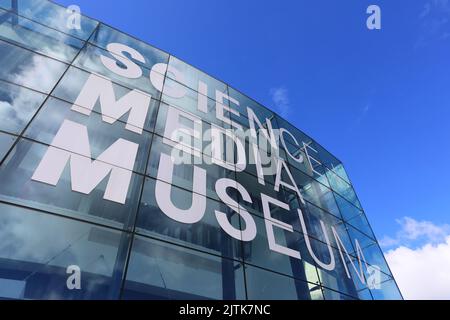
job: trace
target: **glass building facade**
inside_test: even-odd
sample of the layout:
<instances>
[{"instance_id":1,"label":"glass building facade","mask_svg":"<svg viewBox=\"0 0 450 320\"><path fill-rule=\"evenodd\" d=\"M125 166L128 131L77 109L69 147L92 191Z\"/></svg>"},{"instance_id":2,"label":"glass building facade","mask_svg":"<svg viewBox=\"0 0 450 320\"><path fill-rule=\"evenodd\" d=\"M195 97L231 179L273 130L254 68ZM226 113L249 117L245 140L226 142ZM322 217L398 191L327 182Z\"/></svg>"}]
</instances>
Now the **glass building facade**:
<instances>
[{"instance_id":1,"label":"glass building facade","mask_svg":"<svg viewBox=\"0 0 450 320\"><path fill-rule=\"evenodd\" d=\"M67 23L71 13L53 2L40 0L0 0L0 198L0 298L12 299L315 299L403 299L342 164L315 141L270 110L233 88L169 54L86 16L79 16L80 28L69 28ZM282 174L264 174L264 183L260 183L257 160L238 168L238 162L220 163L217 152L207 148L179 150L195 162L172 165L170 180L160 171L166 164L161 154L170 155L175 148L167 127L173 124L173 113L184 115L178 118L188 128L199 126L203 128L247 129L256 117L268 131L268 123L285 138L275 153L265 150L278 163L283 163ZM134 150L134 164L129 168L123 158L119 143ZM176 218L170 206L198 217L189 222ZM139 118L138 107L117 114L115 107L126 106L142 105L146 115ZM103 85L104 94L94 99L88 93L92 84ZM71 287L72 275L72 266L79 268L80 287ZM225 195L217 192L218 181L236 183L228 187ZM250 138L241 143L250 159L253 145ZM158 189L168 191L169 204L162 204ZM206 187L196 186L194 179L204 173ZM244 230L251 230L252 220L257 233L244 240ZM126 192L121 194L113 184L118 181L127 186ZM80 147L87 131L89 151ZM95 180L99 171L105 173ZM71 137L67 132L79 132Z\"/></svg>"}]
</instances>

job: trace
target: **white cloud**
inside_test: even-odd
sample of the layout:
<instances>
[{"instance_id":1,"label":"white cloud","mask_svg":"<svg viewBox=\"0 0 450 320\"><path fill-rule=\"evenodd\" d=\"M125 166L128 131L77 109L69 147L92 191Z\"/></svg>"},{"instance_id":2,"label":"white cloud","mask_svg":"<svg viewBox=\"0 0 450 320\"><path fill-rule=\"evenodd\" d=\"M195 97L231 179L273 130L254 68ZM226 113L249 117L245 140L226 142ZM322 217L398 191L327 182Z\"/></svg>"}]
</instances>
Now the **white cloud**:
<instances>
[{"instance_id":1,"label":"white cloud","mask_svg":"<svg viewBox=\"0 0 450 320\"><path fill-rule=\"evenodd\" d=\"M396 221L401 227L394 237L385 237L380 242L381 246L390 247L397 246L386 252L385 256L394 276L405 299L450 299L450 226L445 224L439 226L427 221L418 221L409 217L405 217ZM420 245L416 246L419 241Z\"/></svg>"},{"instance_id":2,"label":"white cloud","mask_svg":"<svg viewBox=\"0 0 450 320\"><path fill-rule=\"evenodd\" d=\"M34 55L32 59L27 61L27 64L22 65L16 72L9 75L8 78L11 82L32 88L37 88L43 91L50 90L54 86L57 79L63 72L66 67L65 66L43 57L38 55Z\"/></svg>"},{"instance_id":3,"label":"white cloud","mask_svg":"<svg viewBox=\"0 0 450 320\"><path fill-rule=\"evenodd\" d=\"M446 224L438 226L428 221L418 221L409 217L404 217L400 219L396 219L396 222L400 225L400 229L394 237L385 236L380 241L380 245L385 248L394 247L392 246L401 245L414 246L418 244L438 244L444 242L447 236L450 235L450 226Z\"/></svg>"},{"instance_id":4,"label":"white cloud","mask_svg":"<svg viewBox=\"0 0 450 320\"><path fill-rule=\"evenodd\" d=\"M270 89L270 94L277 110L280 114L282 117L286 117L289 115L290 109L290 103L288 95L288 90L284 87L277 87L279 88L274 88Z\"/></svg>"},{"instance_id":5,"label":"white cloud","mask_svg":"<svg viewBox=\"0 0 450 320\"><path fill-rule=\"evenodd\" d=\"M384 248L387 248L392 247L399 244L399 240L398 239L387 236L385 236L380 240L379 241L379 245Z\"/></svg>"},{"instance_id":6,"label":"white cloud","mask_svg":"<svg viewBox=\"0 0 450 320\"><path fill-rule=\"evenodd\" d=\"M402 219L396 221L402 225L402 229L400 232L400 236L410 240L415 240L421 237L426 237L429 241L433 242L440 241L444 240L449 233L449 229L448 225L439 226L435 225L431 222L427 221L417 221L412 218L405 217Z\"/></svg>"},{"instance_id":7,"label":"white cloud","mask_svg":"<svg viewBox=\"0 0 450 320\"><path fill-rule=\"evenodd\" d=\"M420 248L414 250L404 246L401 246L393 250L388 251L385 256L393 274L405 299L411 300L420 299L436 300L441 299L450 299L450 236L447 236L445 242L437 245L427 244Z\"/></svg>"}]
</instances>

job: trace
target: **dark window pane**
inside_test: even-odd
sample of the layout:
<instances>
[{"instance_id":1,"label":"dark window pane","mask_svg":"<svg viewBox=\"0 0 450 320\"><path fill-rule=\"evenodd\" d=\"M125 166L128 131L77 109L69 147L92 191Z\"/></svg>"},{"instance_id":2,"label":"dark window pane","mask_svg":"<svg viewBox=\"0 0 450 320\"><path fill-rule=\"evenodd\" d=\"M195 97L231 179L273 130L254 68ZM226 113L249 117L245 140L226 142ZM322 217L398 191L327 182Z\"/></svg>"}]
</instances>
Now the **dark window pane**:
<instances>
[{"instance_id":1,"label":"dark window pane","mask_svg":"<svg viewBox=\"0 0 450 320\"><path fill-rule=\"evenodd\" d=\"M356 300L356 298L343 294L343 293L328 289L329 288L322 288L325 300Z\"/></svg>"},{"instance_id":2,"label":"dark window pane","mask_svg":"<svg viewBox=\"0 0 450 320\"><path fill-rule=\"evenodd\" d=\"M301 253L301 260L270 249L266 229L265 220L255 216L255 220L258 232L256 237L253 241L245 243L243 253L245 262L250 264L268 269L294 277L298 279L314 283L318 282L318 278L315 265L311 258L308 254L304 240L303 235L297 232L289 232L280 227L276 224L272 227L275 241L277 245L285 247Z\"/></svg>"},{"instance_id":3,"label":"dark window pane","mask_svg":"<svg viewBox=\"0 0 450 320\"><path fill-rule=\"evenodd\" d=\"M373 294L374 299L379 300L402 300L402 297L400 292L394 280L388 280L388 281L381 283L381 285L380 289L375 289L371 290L372 296Z\"/></svg>"},{"instance_id":4,"label":"dark window pane","mask_svg":"<svg viewBox=\"0 0 450 320\"><path fill-rule=\"evenodd\" d=\"M195 299L225 299L229 300L240 299L245 299L244 279L242 265L237 262L162 242L137 236L134 241L129 263L123 295L124 299L171 299L175 300L182 299L190 300Z\"/></svg>"},{"instance_id":5,"label":"dark window pane","mask_svg":"<svg viewBox=\"0 0 450 320\"><path fill-rule=\"evenodd\" d=\"M129 237L120 232L86 224L67 219L3 204L0 204L0 235L1 239L0 254L0 298L25 299L78 299L117 299L124 268L124 253L128 245ZM78 266L80 271L81 288L72 290L67 287L67 280L72 273L67 274L68 266Z\"/></svg>"},{"instance_id":6,"label":"dark window pane","mask_svg":"<svg viewBox=\"0 0 450 320\"><path fill-rule=\"evenodd\" d=\"M284 276L254 267L246 265L246 276L248 299L253 300L322 300L323 298L320 286L315 284L299 281L289 277Z\"/></svg>"}]
</instances>

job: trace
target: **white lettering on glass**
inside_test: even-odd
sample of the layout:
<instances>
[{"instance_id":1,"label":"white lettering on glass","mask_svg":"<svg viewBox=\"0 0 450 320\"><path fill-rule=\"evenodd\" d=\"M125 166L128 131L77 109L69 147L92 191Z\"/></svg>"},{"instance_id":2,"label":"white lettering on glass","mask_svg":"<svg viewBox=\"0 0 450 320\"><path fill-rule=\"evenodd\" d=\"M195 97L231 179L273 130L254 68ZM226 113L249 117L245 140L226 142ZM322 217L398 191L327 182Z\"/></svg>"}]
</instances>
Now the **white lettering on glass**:
<instances>
[{"instance_id":1,"label":"white lettering on glass","mask_svg":"<svg viewBox=\"0 0 450 320\"><path fill-rule=\"evenodd\" d=\"M128 112L129 112L126 129L142 135L142 133L151 100L151 96L140 91L136 90L132 90L118 100L117 101L113 86L112 81L96 75L91 74L82 89L71 109L78 112L89 116L98 100L100 104L103 121L112 124Z\"/></svg>"},{"instance_id":2,"label":"white lettering on glass","mask_svg":"<svg viewBox=\"0 0 450 320\"><path fill-rule=\"evenodd\" d=\"M292 233L293 229L292 225L283 222L272 217L271 214L270 204L274 205L285 210L289 210L289 205L278 200L270 197L264 194L261 194L261 199L263 208L264 218L266 229L269 248L274 251L282 254L290 256L295 258L300 259L300 252L279 244L277 244L275 240L274 227L280 228Z\"/></svg>"},{"instance_id":3,"label":"white lettering on glass","mask_svg":"<svg viewBox=\"0 0 450 320\"><path fill-rule=\"evenodd\" d=\"M219 224L225 232L234 238L243 241L252 241L256 237L257 231L255 221L245 208L240 205L227 194L226 190L229 188L235 188L241 195L244 201L251 203L252 201L248 191L240 184L233 180L225 178L223 178L216 181L216 191L220 199L232 209L241 216L244 221L246 228L242 231L235 228L230 223L226 214L220 211L216 210L215 211L216 218Z\"/></svg>"},{"instance_id":4,"label":"white lettering on glass","mask_svg":"<svg viewBox=\"0 0 450 320\"><path fill-rule=\"evenodd\" d=\"M157 205L166 216L180 223L194 224L213 212L206 212L207 204L206 191L208 179L206 169L193 164L192 191L182 191L188 195L189 208L181 208L176 205L181 198L173 197L173 183L175 166L181 163L179 158L174 156L174 150L179 150L188 155L185 159L202 158L209 150L201 148L209 133L211 142L210 164L221 166L220 171L243 172L251 163L250 152L253 151L258 183L265 186L265 176L274 176L273 192L279 192L281 187L295 191L299 200L298 205L303 208L306 203L286 161L280 157L279 139L289 157L299 163L305 162L309 168L309 174L322 175L314 168L321 168L319 152L308 143L299 140L290 132L283 128L274 131L271 118L262 121L249 106L241 106L240 101L216 89L215 104L215 118L232 128L223 128L214 124L209 125L195 114L208 114L213 103L209 104L208 91L208 85L199 79L196 106L192 109L193 114L176 107L162 104L158 114L166 115L163 137L163 143L172 147L172 155L161 153L154 191ZM87 126L65 119L32 176L32 180L56 186L68 164L70 165L70 179L72 191L89 194L103 181L108 178L104 194L104 199L125 205L139 144L119 138L93 161ZM89 116L96 105L100 106L102 121L113 124L128 114L125 129L138 134L143 133L152 96L139 90L131 90L117 98L112 80L96 74L91 74L81 90L71 110ZM271 216L271 208L293 215L299 220L308 252L320 268L331 271L336 268L336 258L333 252L325 223L319 220L330 258L316 255L313 249L317 249L309 236L302 208L291 209L290 205L270 196L260 193L269 250L301 260L300 252L288 246L287 237L275 237L276 231L285 230L284 234L294 233L293 226ZM218 198L230 209L232 214L214 210L214 216L225 233L235 239L248 242L255 239L257 232L255 220L242 204L230 195L231 191L247 204L254 204L255 200L241 183L221 175L213 183ZM135 49L121 43L111 43L106 46L110 56L100 55L100 61L104 66L117 75L130 79L143 78L143 69L138 63L146 63L144 56ZM165 63L157 63L151 69L147 78L149 84L167 97L178 99L186 97L187 89L184 85L184 74L172 66ZM347 266L349 260L357 277L364 284L363 262L368 273L369 284L375 288L379 282L380 270L367 265L357 239L355 245L359 266L355 265L334 226L330 226L348 278L352 277ZM237 120L242 115L230 105L247 109L249 131L244 135L243 123ZM77 268L72 268L67 284L69 289L79 287ZM232 222L238 216L244 224L238 228ZM246 138L249 138L249 155L246 154ZM293 147L288 149L287 137ZM270 172L265 160L270 161ZM318 159L311 156L313 152L318 155Z\"/></svg>"},{"instance_id":5,"label":"white lettering on glass","mask_svg":"<svg viewBox=\"0 0 450 320\"><path fill-rule=\"evenodd\" d=\"M111 58L104 55L99 56L101 61L102 61L103 65L116 74L130 79L136 79L142 77L142 71L141 67L127 57L124 53L127 53L134 59L142 63L145 63L145 58L136 50L130 47L123 44L117 43L111 43L107 45L107 49L111 55L115 58L115 60Z\"/></svg>"},{"instance_id":6,"label":"white lettering on glass","mask_svg":"<svg viewBox=\"0 0 450 320\"><path fill-rule=\"evenodd\" d=\"M90 194L93 190L103 179L109 175L109 179L105 190L104 199L123 204L125 204L127 194L138 149L138 144L120 138L101 154L96 160L92 161L88 133L86 126L65 119L32 177L33 180L56 186L67 164L70 163L70 174L72 190L78 192L85 194Z\"/></svg>"},{"instance_id":7,"label":"white lettering on glass","mask_svg":"<svg viewBox=\"0 0 450 320\"><path fill-rule=\"evenodd\" d=\"M192 201L190 208L186 209L180 209L175 206L171 198L172 180L173 178L174 162L171 156L163 153L161 153L156 184L155 193L157 203L161 210L169 217L174 220L182 223L191 224L200 221L204 215L206 208L206 172L204 169L194 166Z\"/></svg>"}]
</instances>

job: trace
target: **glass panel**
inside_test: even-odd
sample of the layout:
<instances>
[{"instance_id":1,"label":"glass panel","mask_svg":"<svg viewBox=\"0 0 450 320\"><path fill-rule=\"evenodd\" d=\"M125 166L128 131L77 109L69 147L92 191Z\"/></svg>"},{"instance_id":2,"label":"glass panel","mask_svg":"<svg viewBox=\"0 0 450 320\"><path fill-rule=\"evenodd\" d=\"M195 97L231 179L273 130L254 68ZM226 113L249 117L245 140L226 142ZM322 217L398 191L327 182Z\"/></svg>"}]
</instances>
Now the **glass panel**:
<instances>
[{"instance_id":1,"label":"glass panel","mask_svg":"<svg viewBox=\"0 0 450 320\"><path fill-rule=\"evenodd\" d=\"M200 95L200 99L204 99L206 101L206 105L207 112L200 111L199 104L199 94L193 90L171 79L166 78L162 97L162 101L170 105L175 106L182 110L193 114L205 121L209 123L213 123L218 125L222 128L230 128L230 125L221 120L218 119L216 115L216 101L206 97ZM175 98L168 95L169 90L176 90L185 93L181 98ZM224 118L228 120L230 116L228 111L224 110Z\"/></svg>"},{"instance_id":2,"label":"glass panel","mask_svg":"<svg viewBox=\"0 0 450 320\"><path fill-rule=\"evenodd\" d=\"M356 298L352 297L351 297L340 292L334 291L327 288L322 288L325 300L356 300Z\"/></svg>"},{"instance_id":3,"label":"glass panel","mask_svg":"<svg viewBox=\"0 0 450 320\"><path fill-rule=\"evenodd\" d=\"M71 169L67 165L55 186L35 181L31 179L48 148L47 146L25 140L20 140L0 167L0 198L4 201L27 205L53 212L83 219L87 219L99 223L111 225L118 227L131 228L137 208L139 194L142 183L142 177L132 174L126 200L124 205L104 199L106 186L110 179L105 179L88 195L72 191Z\"/></svg>"},{"instance_id":4,"label":"glass panel","mask_svg":"<svg viewBox=\"0 0 450 320\"><path fill-rule=\"evenodd\" d=\"M17 137L9 135L8 134L0 133L0 162L1 162L9 150L12 146Z\"/></svg>"},{"instance_id":5,"label":"glass panel","mask_svg":"<svg viewBox=\"0 0 450 320\"><path fill-rule=\"evenodd\" d=\"M365 261L352 257L349 260L343 251L343 254L347 268L355 286L357 295L360 299L368 300L366 299L372 300L372 297L368 288L368 277L372 275L372 271L368 269L369 265ZM345 273L341 275L346 278L347 276ZM341 257L338 258L342 261ZM361 272L361 267L362 269L362 275Z\"/></svg>"},{"instance_id":6,"label":"glass panel","mask_svg":"<svg viewBox=\"0 0 450 320\"><path fill-rule=\"evenodd\" d=\"M245 114L241 113L237 110L236 105L232 102L228 102L228 106L229 104L231 109L239 112L239 114L236 114L232 112L229 113L230 120L239 125L241 126L244 131L248 130L250 127L249 121L247 117L247 111ZM264 123L265 119L261 119L262 123Z\"/></svg>"},{"instance_id":7,"label":"glass panel","mask_svg":"<svg viewBox=\"0 0 450 320\"><path fill-rule=\"evenodd\" d=\"M285 142L287 148L289 152L287 156L287 160L290 167L293 167L303 172L317 180L328 187L329 187L329 183L325 173L325 169L323 167L313 156L314 156L307 146L302 147L294 146L287 142ZM281 147L284 144L281 142Z\"/></svg>"},{"instance_id":8,"label":"glass panel","mask_svg":"<svg viewBox=\"0 0 450 320\"><path fill-rule=\"evenodd\" d=\"M164 240L173 241L196 249L231 258L240 259L240 241L236 240L224 232L218 223L215 214L216 210L226 214L230 222L236 229L240 230L240 224L237 207L233 210L221 202L215 201L202 196L197 201L205 201L206 207L203 217L200 221L192 224L180 223L168 217L165 213L161 211L157 203L155 193L156 180L150 179L146 179L137 221L137 232ZM192 206L193 196L191 191L184 190L160 181L163 186L171 187L170 198L174 206L183 210L187 210Z\"/></svg>"},{"instance_id":9,"label":"glass panel","mask_svg":"<svg viewBox=\"0 0 450 320\"><path fill-rule=\"evenodd\" d=\"M247 190L251 198L251 203L246 201L239 195L239 201L241 205L253 214L258 215L262 217L264 216L263 211L261 200L261 194L265 194L270 196L270 197L278 199L283 202L289 203L289 198L292 194L285 192L283 188L280 188L280 192L274 192L274 186L268 183L264 185L259 184L256 177L245 172L237 172L236 177L237 181Z\"/></svg>"},{"instance_id":10,"label":"glass panel","mask_svg":"<svg viewBox=\"0 0 450 320\"><path fill-rule=\"evenodd\" d=\"M273 120L275 117L274 113L269 110L254 100L245 95L233 88L229 87L228 89L229 93L229 96L233 98L239 102L239 106L234 103L230 104L231 108L237 110L240 114L241 118L242 117L248 118L248 114L247 109L248 108L252 109L261 123L265 123L267 119ZM276 122L273 122L275 129L276 127Z\"/></svg>"},{"instance_id":11,"label":"glass panel","mask_svg":"<svg viewBox=\"0 0 450 320\"><path fill-rule=\"evenodd\" d=\"M347 249L349 253L352 252L352 245L349 237L347 231L346 227L343 221L326 212L315 206L307 202L305 206L302 207L303 215L307 231L310 236L323 242L326 243L325 235L327 235L333 247L338 248L334 235L332 231L332 226L336 231L344 245ZM325 224L326 234L322 230L321 221ZM304 232L300 227L299 232Z\"/></svg>"},{"instance_id":12,"label":"glass panel","mask_svg":"<svg viewBox=\"0 0 450 320\"><path fill-rule=\"evenodd\" d=\"M172 141L174 146L178 146L178 150L182 147L190 151L195 148L197 153L201 152L210 159L213 155L211 127L216 126L201 120L201 118L188 112L184 111L177 107L171 106L161 102L155 128L155 132L164 137L168 141ZM218 155L214 155L218 160L225 159L233 165L235 152L226 146L232 146L234 143L230 137L221 133L220 136L221 147L216 149ZM218 130L222 132L219 127Z\"/></svg>"},{"instance_id":13,"label":"glass panel","mask_svg":"<svg viewBox=\"0 0 450 320\"><path fill-rule=\"evenodd\" d=\"M67 122L75 123L87 128L91 157L96 159L106 150L120 139L127 141L127 143L134 143L138 145L138 149L133 170L144 174L151 142L151 134L145 131L141 135L125 129L125 123L117 121L113 124L105 123L99 114L92 112L90 116L71 110L72 105L61 100L50 97L25 133L25 136L38 141L49 145L52 144L56 135ZM68 142L72 148L73 143Z\"/></svg>"},{"instance_id":14,"label":"glass panel","mask_svg":"<svg viewBox=\"0 0 450 320\"><path fill-rule=\"evenodd\" d=\"M100 58L102 55L107 57L114 58L108 51L99 48L92 45L87 45L81 52L73 64L87 71L99 74L109 79L130 89L138 89L151 95L155 99L160 100L160 93L152 84L150 77L150 70L143 67L141 67L143 73L141 77L136 79L132 79L121 76L111 71L105 66L103 64Z\"/></svg>"},{"instance_id":15,"label":"glass panel","mask_svg":"<svg viewBox=\"0 0 450 320\"><path fill-rule=\"evenodd\" d=\"M249 300L323 300L321 289L319 285L308 283L267 271L254 267L246 265L246 278L248 297Z\"/></svg>"},{"instance_id":16,"label":"glass panel","mask_svg":"<svg viewBox=\"0 0 450 320\"><path fill-rule=\"evenodd\" d=\"M123 295L124 299L170 299L174 300L183 299L187 300L212 299L240 300L245 299L245 293L243 271L242 265L237 262L158 241L136 236L134 241L129 263Z\"/></svg>"},{"instance_id":17,"label":"glass panel","mask_svg":"<svg viewBox=\"0 0 450 320\"><path fill-rule=\"evenodd\" d=\"M64 7L50 1L42 0L19 0L18 14L58 30L72 35L84 40L88 39L97 25L96 21L84 16L80 15L80 28L73 28L76 26L69 25L70 18L73 13L69 11ZM12 10L12 0L0 0L0 7L4 8L8 10Z\"/></svg>"},{"instance_id":18,"label":"glass panel","mask_svg":"<svg viewBox=\"0 0 450 320\"><path fill-rule=\"evenodd\" d=\"M351 185L346 182L338 176L331 171L328 170L326 173L332 189L337 193L343 197L357 207L361 209L361 206L357 197Z\"/></svg>"},{"instance_id":19,"label":"glass panel","mask_svg":"<svg viewBox=\"0 0 450 320\"><path fill-rule=\"evenodd\" d=\"M362 213L362 211L343 198L337 194L333 192L334 196L335 196L336 202L339 208L339 210L342 216L345 221L348 221L355 217L356 217Z\"/></svg>"},{"instance_id":20,"label":"glass panel","mask_svg":"<svg viewBox=\"0 0 450 320\"><path fill-rule=\"evenodd\" d=\"M402 300L402 297L400 292L394 280L390 280L385 282L381 283L381 288L379 289L375 289L371 290L371 292L374 298L374 300Z\"/></svg>"},{"instance_id":21,"label":"glass panel","mask_svg":"<svg viewBox=\"0 0 450 320\"><path fill-rule=\"evenodd\" d=\"M172 73L168 73L168 77L172 79L177 80L193 90L197 92L199 91L199 81L203 82L207 87L207 91L202 93L214 101L216 98L216 90L226 94L227 92L227 85L190 65L184 62L173 56L170 56L169 66L173 67L177 70L183 75L183 79L176 79Z\"/></svg>"},{"instance_id":22,"label":"glass panel","mask_svg":"<svg viewBox=\"0 0 450 320\"><path fill-rule=\"evenodd\" d=\"M362 211L359 215L347 221L350 224L366 235L374 239L375 239L375 237L373 233L365 215Z\"/></svg>"},{"instance_id":23,"label":"glass panel","mask_svg":"<svg viewBox=\"0 0 450 320\"><path fill-rule=\"evenodd\" d=\"M2 120L0 123L0 129L6 131L16 134L20 134L31 119L44 100L46 96L31 90L4 82L0 82L0 117Z\"/></svg>"},{"instance_id":24,"label":"glass panel","mask_svg":"<svg viewBox=\"0 0 450 320\"><path fill-rule=\"evenodd\" d=\"M298 145L303 148L307 151L311 158L315 159L314 163L320 164L321 162L318 153L317 147L317 143L311 138L297 128L295 127L286 120L278 116L275 116L277 122L279 127L287 130L295 139L294 141L287 132L284 136L286 144L292 147L298 147Z\"/></svg>"},{"instance_id":25,"label":"glass panel","mask_svg":"<svg viewBox=\"0 0 450 320\"><path fill-rule=\"evenodd\" d=\"M60 78L67 67L66 65L55 60L35 54L28 50L0 41L0 63L2 67L0 70L0 79L15 83L21 85L46 93L50 92Z\"/></svg>"},{"instance_id":26,"label":"glass panel","mask_svg":"<svg viewBox=\"0 0 450 320\"><path fill-rule=\"evenodd\" d=\"M365 290L358 291L358 298L361 300L373 300L373 298L369 289L363 289Z\"/></svg>"},{"instance_id":27,"label":"glass panel","mask_svg":"<svg viewBox=\"0 0 450 320\"><path fill-rule=\"evenodd\" d=\"M349 184L350 184L350 180L349 179L342 163L335 157L331 154L324 148L320 145L316 143L315 147L318 153L318 156L323 165L330 169Z\"/></svg>"},{"instance_id":28,"label":"glass panel","mask_svg":"<svg viewBox=\"0 0 450 320\"><path fill-rule=\"evenodd\" d=\"M247 190L250 195L252 201L251 203L246 201L240 196L238 197L241 205L251 213L259 216L264 217L261 199L261 193L289 205L290 209L287 211L280 208L272 212L272 217L287 223L293 224L296 229L300 231L298 214L296 209L299 208L299 201L296 193L288 189L281 186L278 192L274 190L274 186L267 182L264 186L258 183L257 178L245 172L240 172L236 174L237 181Z\"/></svg>"},{"instance_id":29,"label":"glass panel","mask_svg":"<svg viewBox=\"0 0 450 320\"><path fill-rule=\"evenodd\" d=\"M339 163L336 167L335 165L333 169L332 167L333 172L334 172L340 177L346 181L347 183L351 184L350 180L346 172L342 163Z\"/></svg>"},{"instance_id":30,"label":"glass panel","mask_svg":"<svg viewBox=\"0 0 450 320\"><path fill-rule=\"evenodd\" d=\"M297 259L270 249L268 242L268 238L264 219L254 216L258 232L256 237L252 242L243 243L244 250L243 253L245 262L253 265L258 266L291 276L296 278L314 283L318 282L318 277L314 263L310 257L304 255L307 251L303 236L297 232L290 232L283 229L275 224L272 228L276 244L298 252L302 254L302 259Z\"/></svg>"},{"instance_id":31,"label":"glass panel","mask_svg":"<svg viewBox=\"0 0 450 320\"><path fill-rule=\"evenodd\" d=\"M263 171L264 175L264 181L269 184L274 185L275 181L278 161L279 158L283 159L287 158L283 151L278 154L266 149L271 149L269 145L264 147L261 145L257 145L261 161ZM251 174L256 182L258 178L258 172L253 144L248 142L248 137L245 140L245 151L247 159L247 164L244 172Z\"/></svg>"},{"instance_id":32,"label":"glass panel","mask_svg":"<svg viewBox=\"0 0 450 320\"><path fill-rule=\"evenodd\" d=\"M370 265L380 267L381 271L387 274L391 274L391 273L385 259L382 251L379 247L377 243L374 243L374 244L365 248L363 248L363 253L366 260Z\"/></svg>"},{"instance_id":33,"label":"glass panel","mask_svg":"<svg viewBox=\"0 0 450 320\"><path fill-rule=\"evenodd\" d=\"M287 132L280 133L280 147L290 155L287 158L290 165L314 178L323 184L329 187L329 183L325 174L325 169L321 164L316 147L316 143L310 138L283 119L277 117L277 121L281 127L287 130ZM299 159L301 155L302 159ZM297 161L302 160L304 161Z\"/></svg>"},{"instance_id":34,"label":"glass panel","mask_svg":"<svg viewBox=\"0 0 450 320\"><path fill-rule=\"evenodd\" d=\"M373 239L368 237L350 225L346 224L349 235L349 236L354 244L357 239L359 244L362 249L363 249L370 246L374 244L376 242Z\"/></svg>"},{"instance_id":35,"label":"glass panel","mask_svg":"<svg viewBox=\"0 0 450 320\"><path fill-rule=\"evenodd\" d=\"M350 226L347 226L349 234L354 244L357 239L363 252L364 257L366 262L374 266L378 266L385 274L390 274L389 268L385 260L383 253L376 242L376 241L370 238L358 231L354 228ZM357 257L357 252L352 252L353 256Z\"/></svg>"},{"instance_id":36,"label":"glass panel","mask_svg":"<svg viewBox=\"0 0 450 320\"><path fill-rule=\"evenodd\" d=\"M99 28L95 32L91 38L90 42L104 49L107 49L107 45L111 43L119 43L130 47L136 50L145 58L145 62L141 62L135 59L133 59L129 56L135 63L145 66L147 69L151 69L155 64L160 63L168 63L169 58L168 54L139 40L128 35L103 24L100 24Z\"/></svg>"},{"instance_id":37,"label":"glass panel","mask_svg":"<svg viewBox=\"0 0 450 320\"><path fill-rule=\"evenodd\" d=\"M104 78L86 72L74 67L70 67L55 89L52 95L74 104L89 79L102 79L102 84ZM132 90L111 82L112 91L103 88L98 91L99 96L96 101L93 110L98 113L106 116L111 114L111 109L114 111L114 107L110 109L106 107L111 107L110 100L115 99L113 102L119 101L131 92ZM156 121L156 117L158 110L159 103L156 99L151 99L146 116L144 120L140 117L136 119L130 116L130 110L118 119L124 123L128 123L136 129L144 129L148 131L153 131ZM133 94L148 96L142 92L137 93L135 92ZM80 107L92 108L90 105L85 104ZM138 104L130 106L136 108L138 108ZM143 127L141 123L144 123Z\"/></svg>"},{"instance_id":38,"label":"glass panel","mask_svg":"<svg viewBox=\"0 0 450 320\"><path fill-rule=\"evenodd\" d=\"M304 200L308 201L325 210L337 217L340 218L340 213L335 201L332 191L324 185L313 179L302 172L294 168L291 168L291 172L294 180L295 180ZM289 178L283 174L282 179L284 181L289 181Z\"/></svg>"},{"instance_id":39,"label":"glass panel","mask_svg":"<svg viewBox=\"0 0 450 320\"><path fill-rule=\"evenodd\" d=\"M212 159L205 155L201 157L196 157L187 152L176 149L169 145L164 143L162 138L155 135L152 144L148 165L147 174L156 179L158 175L158 171L160 164L161 154L173 156L176 161L180 160L179 164L174 164L174 168L171 183L177 186L192 191L194 174L194 166L206 170L206 196L216 200L220 200L216 192L215 185L217 180L221 178L227 178L235 181L235 173L220 166L212 163Z\"/></svg>"},{"instance_id":40,"label":"glass panel","mask_svg":"<svg viewBox=\"0 0 450 320\"><path fill-rule=\"evenodd\" d=\"M337 249L332 248L332 253L334 256L335 264L335 268L332 270L326 270L319 267L317 268L320 280L322 285L340 292L342 292L350 296L357 297L357 285L356 281L360 281L357 279L348 278L346 271L339 252ZM316 241L312 241L312 249L319 260L323 262L328 264L331 260L329 251L327 245L324 243Z\"/></svg>"},{"instance_id":41,"label":"glass panel","mask_svg":"<svg viewBox=\"0 0 450 320\"><path fill-rule=\"evenodd\" d=\"M37 23L9 12L0 9L0 38L42 53L56 59L62 60L70 63L76 55L83 45L83 41L72 37L68 35L43 26Z\"/></svg>"},{"instance_id":42,"label":"glass panel","mask_svg":"<svg viewBox=\"0 0 450 320\"><path fill-rule=\"evenodd\" d=\"M41 300L54 299L60 300L75 299L118 299L120 285L123 274L126 250L129 242L128 236L120 232L86 224L75 221L12 206L0 204L0 235L1 239L0 254L0 298L19 299L37 299ZM70 275L67 271L69 266L79 266L81 274L81 290L69 290L66 283Z\"/></svg>"},{"instance_id":43,"label":"glass panel","mask_svg":"<svg viewBox=\"0 0 450 320\"><path fill-rule=\"evenodd\" d=\"M257 183L256 178L246 173L237 173L237 181L244 186L251 196L252 202L244 201L239 194L238 197L240 204L249 212L260 217L264 217L261 199L261 193L289 205L290 210L285 210L281 208L272 206L271 216L275 222L278 220L292 226L294 230L303 233L303 229L300 223L298 209L302 210L304 219L308 233L312 237L325 242L325 235L322 230L320 219L324 222L327 234L333 246L337 248L337 246L331 227L334 227L345 247L351 252L353 251L351 243L347 232L346 227L342 221L334 216L307 201L305 205L301 204L295 193L282 187L279 192L274 192L274 186L266 183L266 187Z\"/></svg>"}]
</instances>

